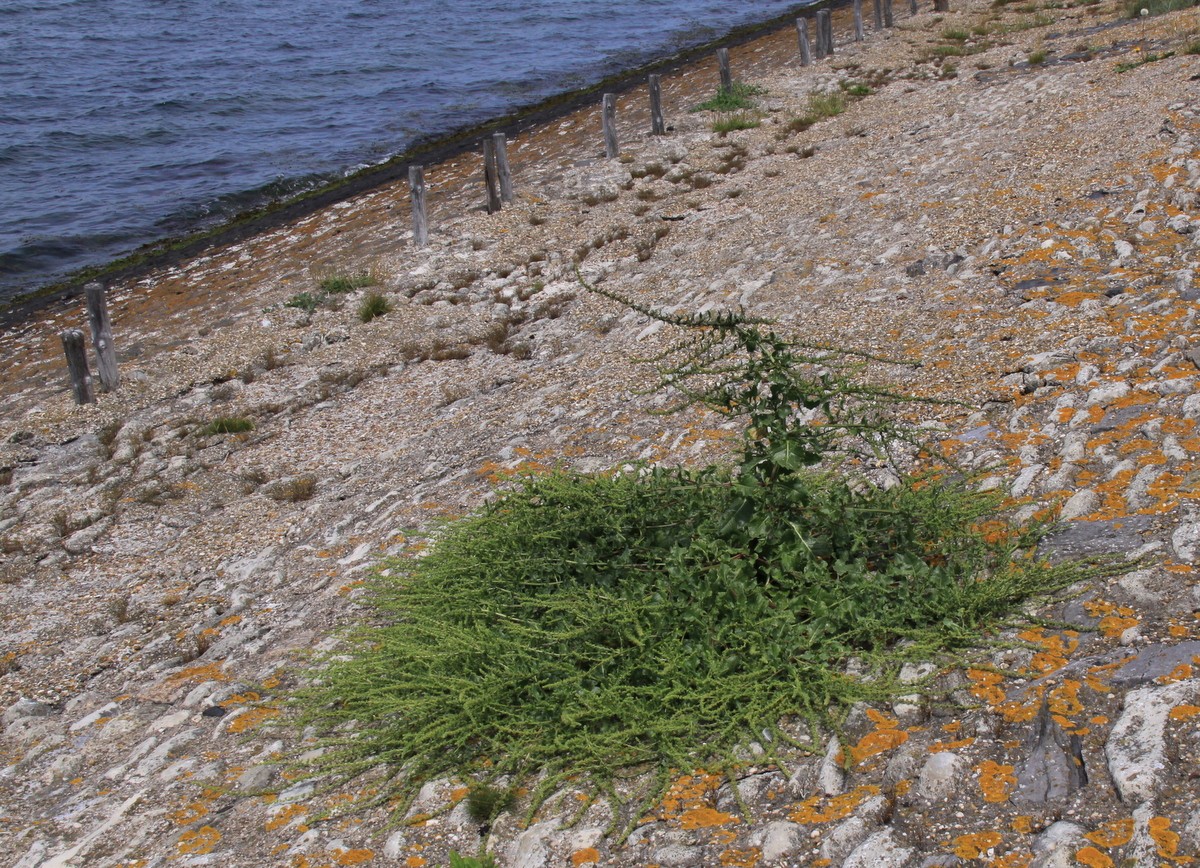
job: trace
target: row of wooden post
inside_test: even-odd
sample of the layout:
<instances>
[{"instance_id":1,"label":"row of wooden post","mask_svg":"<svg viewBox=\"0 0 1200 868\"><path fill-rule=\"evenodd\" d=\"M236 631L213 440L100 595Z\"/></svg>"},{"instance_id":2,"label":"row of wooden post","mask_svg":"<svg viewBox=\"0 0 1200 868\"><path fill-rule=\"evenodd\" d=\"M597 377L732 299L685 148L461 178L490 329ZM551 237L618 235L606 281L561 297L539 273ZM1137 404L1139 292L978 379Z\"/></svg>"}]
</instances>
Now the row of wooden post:
<instances>
[{"instance_id":1,"label":"row of wooden post","mask_svg":"<svg viewBox=\"0 0 1200 868\"><path fill-rule=\"evenodd\" d=\"M487 213L494 213L513 201L512 178L507 157L505 133L497 132L482 141L485 184L487 195ZM423 166L415 165L409 168L414 244L419 247L427 246L429 237ZM616 159L621 152L616 127L616 94L607 93L602 96L602 128L606 159ZM834 52L831 10L823 9L816 12L815 55L818 60L832 56ZM651 74L648 81L651 112L651 134L663 136L666 132L662 108L660 76ZM808 18L796 18L801 67L811 65L813 58ZM893 0L873 0L874 29L878 31L894 26ZM716 51L721 88L727 91L733 88L728 49L721 48ZM853 0L854 40L864 40L863 0ZM935 12L949 12L949 0L934 0ZM910 0L910 13L918 14L917 0Z\"/></svg>"},{"instance_id":2,"label":"row of wooden post","mask_svg":"<svg viewBox=\"0 0 1200 868\"><path fill-rule=\"evenodd\" d=\"M97 368L101 389L105 392L114 392L119 384L119 374L110 320L108 314L104 287L99 282L92 282L85 286L89 324L97 359ZM95 399L93 378L90 371L83 333L80 329L66 329L60 335L67 361L72 391L76 404L94 403Z\"/></svg>"}]
</instances>

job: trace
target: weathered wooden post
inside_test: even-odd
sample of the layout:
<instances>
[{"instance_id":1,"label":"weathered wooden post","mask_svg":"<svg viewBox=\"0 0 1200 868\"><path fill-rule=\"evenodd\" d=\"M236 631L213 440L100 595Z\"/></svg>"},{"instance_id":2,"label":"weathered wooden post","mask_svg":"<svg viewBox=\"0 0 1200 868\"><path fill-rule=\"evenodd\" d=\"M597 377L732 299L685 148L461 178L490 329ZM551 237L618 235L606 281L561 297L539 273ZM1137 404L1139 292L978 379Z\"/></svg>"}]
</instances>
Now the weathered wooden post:
<instances>
[{"instance_id":1,"label":"weathered wooden post","mask_svg":"<svg viewBox=\"0 0 1200 868\"><path fill-rule=\"evenodd\" d=\"M733 91L733 82L730 67L729 52L727 48L719 48L716 53L719 67L720 85L721 90L728 93Z\"/></svg>"},{"instance_id":2,"label":"weathered wooden post","mask_svg":"<svg viewBox=\"0 0 1200 868\"><path fill-rule=\"evenodd\" d=\"M664 118L662 109L660 76L652 73L648 78L648 85L651 114L651 135L664 135L666 131Z\"/></svg>"},{"instance_id":3,"label":"weathered wooden post","mask_svg":"<svg viewBox=\"0 0 1200 868\"><path fill-rule=\"evenodd\" d=\"M864 40L864 30L863 17L862 0L854 0L853 5L853 13L855 41L860 42Z\"/></svg>"},{"instance_id":4,"label":"weathered wooden post","mask_svg":"<svg viewBox=\"0 0 1200 868\"><path fill-rule=\"evenodd\" d=\"M63 330L60 335L65 352L74 400L80 405L94 402L92 379L88 365L83 332L77 329Z\"/></svg>"},{"instance_id":5,"label":"weathered wooden post","mask_svg":"<svg viewBox=\"0 0 1200 868\"><path fill-rule=\"evenodd\" d=\"M119 384L119 374L111 326L107 309L105 290L100 282L91 282L85 285L86 300L93 343L97 356L97 367L102 390L106 392L114 392Z\"/></svg>"},{"instance_id":6,"label":"weathered wooden post","mask_svg":"<svg viewBox=\"0 0 1200 868\"><path fill-rule=\"evenodd\" d=\"M809 66L812 61L809 32L808 23L808 19L804 18L797 18L796 23L801 61L801 66Z\"/></svg>"},{"instance_id":7,"label":"weathered wooden post","mask_svg":"<svg viewBox=\"0 0 1200 868\"><path fill-rule=\"evenodd\" d=\"M408 174L409 180L414 244L419 247L426 247L429 239L426 206L426 191L424 179L423 167L418 165L411 165Z\"/></svg>"},{"instance_id":8,"label":"weathered wooden post","mask_svg":"<svg viewBox=\"0 0 1200 868\"><path fill-rule=\"evenodd\" d=\"M501 201L506 204L511 204L514 200L512 179L511 172L507 156L506 141L506 135L502 132L495 132L492 136L498 173Z\"/></svg>"},{"instance_id":9,"label":"weathered wooden post","mask_svg":"<svg viewBox=\"0 0 1200 868\"><path fill-rule=\"evenodd\" d=\"M831 12L827 8L817 12L816 54L818 60L833 55L831 20Z\"/></svg>"},{"instance_id":10,"label":"weathered wooden post","mask_svg":"<svg viewBox=\"0 0 1200 868\"><path fill-rule=\"evenodd\" d=\"M918 9L918 4L917 0L910 0L910 15L917 15L919 10Z\"/></svg>"},{"instance_id":11,"label":"weathered wooden post","mask_svg":"<svg viewBox=\"0 0 1200 868\"><path fill-rule=\"evenodd\" d=\"M882 4L882 0L873 0L874 30L878 32L884 28L884 24Z\"/></svg>"},{"instance_id":12,"label":"weathered wooden post","mask_svg":"<svg viewBox=\"0 0 1200 868\"><path fill-rule=\"evenodd\" d=\"M934 0L934 8L936 12L950 12L950 5L949 0Z\"/></svg>"},{"instance_id":13,"label":"weathered wooden post","mask_svg":"<svg viewBox=\"0 0 1200 868\"><path fill-rule=\"evenodd\" d=\"M605 153L607 158L614 159L619 156L619 143L616 128L616 95L611 93L603 94L602 108L602 123L605 145Z\"/></svg>"},{"instance_id":14,"label":"weathered wooden post","mask_svg":"<svg viewBox=\"0 0 1200 868\"><path fill-rule=\"evenodd\" d=\"M487 213L492 214L500 211L502 206L499 192L494 141L490 137L482 140L483 149L484 175L487 196Z\"/></svg>"},{"instance_id":15,"label":"weathered wooden post","mask_svg":"<svg viewBox=\"0 0 1200 868\"><path fill-rule=\"evenodd\" d=\"M893 0L883 0L883 7L885 27L890 28L894 27Z\"/></svg>"}]
</instances>

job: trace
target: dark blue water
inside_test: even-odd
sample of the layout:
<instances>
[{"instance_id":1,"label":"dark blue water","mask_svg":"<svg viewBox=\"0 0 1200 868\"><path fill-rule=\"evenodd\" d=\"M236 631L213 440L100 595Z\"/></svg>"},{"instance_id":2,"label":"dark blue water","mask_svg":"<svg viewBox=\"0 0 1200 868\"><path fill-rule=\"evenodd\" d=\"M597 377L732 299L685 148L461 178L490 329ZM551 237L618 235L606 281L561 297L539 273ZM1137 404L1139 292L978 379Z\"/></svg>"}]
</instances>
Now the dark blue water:
<instances>
[{"instance_id":1,"label":"dark blue water","mask_svg":"<svg viewBox=\"0 0 1200 868\"><path fill-rule=\"evenodd\" d=\"M770 18L796 6L796 0L731 3L724 0L0 0L0 301L87 265L103 263L148 242L216 222L244 209L398 154L415 140L458 129L716 36L738 25Z\"/></svg>"}]
</instances>

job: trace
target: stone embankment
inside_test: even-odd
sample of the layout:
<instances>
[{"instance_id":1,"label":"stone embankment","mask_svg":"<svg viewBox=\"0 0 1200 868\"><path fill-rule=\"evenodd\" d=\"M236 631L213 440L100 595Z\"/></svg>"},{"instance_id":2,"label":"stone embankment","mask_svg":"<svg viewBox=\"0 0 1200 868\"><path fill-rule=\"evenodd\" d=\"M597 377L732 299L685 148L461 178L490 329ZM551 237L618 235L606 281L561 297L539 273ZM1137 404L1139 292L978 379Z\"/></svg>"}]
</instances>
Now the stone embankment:
<instances>
[{"instance_id":1,"label":"stone embankment","mask_svg":"<svg viewBox=\"0 0 1200 868\"><path fill-rule=\"evenodd\" d=\"M956 400L915 421L1026 511L1062 510L1048 554L1119 553L1131 568L1042 605L957 672L912 668L913 696L853 712L840 735L789 756L784 768L745 766L738 781L687 774L624 845L604 838L608 807L584 809L567 790L527 823L505 814L487 840L501 865L1089 866L1186 864L1200 860L1200 347L1196 334L1200 240L1200 56L1184 53L1200 31L1194 10L1132 23L1107 2L1057 10L966 2L944 16L924 11L854 45L842 19L836 57L800 69L787 33L733 51L736 75L760 86L760 127L717 136L708 115L684 111L714 76L703 66L664 82L673 132L657 141L636 131L635 93L622 100L623 158L603 161L595 116L569 117L512 144L519 202L488 217L462 182L471 160L432 170L434 243L422 251L406 243L403 189L381 190L113 292L112 310L125 383L92 408L71 406L54 348L57 331L83 318L66 306L1 336L0 429L0 709L0 862L22 866L225 866L440 865L481 845L455 781L426 786L409 825L389 828L382 810L321 819L362 793L318 791L275 762L300 736L275 723L279 699L309 652L336 648L336 628L360 618L361 583L381 554L405 552L421 528L476 506L507 472L557 463L594 471L632 458L685 462L719 457L731 433L704 416L651 416L644 357L670 337L647 319L580 291L573 272L650 304L687 310L738 304L801 337L924 361L902 384L916 393ZM370 269L379 284L306 311L282 304L331 273ZM801 129L810 93L851 91L872 90L840 114ZM366 324L354 315L360 296L379 290L394 310ZM204 433L216 418L249 419L252 431Z\"/></svg>"}]
</instances>

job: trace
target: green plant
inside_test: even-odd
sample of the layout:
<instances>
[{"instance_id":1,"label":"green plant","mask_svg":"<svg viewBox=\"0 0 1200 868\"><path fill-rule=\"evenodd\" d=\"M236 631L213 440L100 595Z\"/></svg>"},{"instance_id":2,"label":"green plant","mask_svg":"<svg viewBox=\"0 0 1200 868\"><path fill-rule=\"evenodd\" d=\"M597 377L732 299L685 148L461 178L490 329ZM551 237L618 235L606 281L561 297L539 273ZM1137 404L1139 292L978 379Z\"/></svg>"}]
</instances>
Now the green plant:
<instances>
[{"instance_id":1,"label":"green plant","mask_svg":"<svg viewBox=\"0 0 1200 868\"><path fill-rule=\"evenodd\" d=\"M957 28L947 28L942 31L941 38L945 40L962 42L967 40L969 36L967 31Z\"/></svg>"},{"instance_id":2,"label":"green plant","mask_svg":"<svg viewBox=\"0 0 1200 868\"><path fill-rule=\"evenodd\" d=\"M1030 66L1034 66L1044 64L1047 58L1047 52L1043 49L1038 49L1029 53L1027 60Z\"/></svg>"},{"instance_id":3,"label":"green plant","mask_svg":"<svg viewBox=\"0 0 1200 868\"><path fill-rule=\"evenodd\" d=\"M751 109L755 107L754 97L767 93L764 88L757 86L734 81L731 88L720 88L714 97L693 107L692 111L703 111L732 112L740 110Z\"/></svg>"},{"instance_id":4,"label":"green plant","mask_svg":"<svg viewBox=\"0 0 1200 868\"><path fill-rule=\"evenodd\" d=\"M254 430L254 425L251 420L243 417L221 417L200 428L198 432L199 436L211 436L215 435L244 433Z\"/></svg>"},{"instance_id":5,"label":"green plant","mask_svg":"<svg viewBox=\"0 0 1200 868\"><path fill-rule=\"evenodd\" d=\"M469 788L466 800L468 813L475 822L482 824L491 823L500 813L511 808L515 800L512 789L503 789L485 784L479 784Z\"/></svg>"},{"instance_id":6,"label":"green plant","mask_svg":"<svg viewBox=\"0 0 1200 868\"><path fill-rule=\"evenodd\" d=\"M759 118L744 112L736 112L731 114L722 114L715 119L712 124L713 132L723 135L732 131L756 128L761 124Z\"/></svg>"},{"instance_id":7,"label":"green plant","mask_svg":"<svg viewBox=\"0 0 1200 868\"><path fill-rule=\"evenodd\" d=\"M368 271L360 271L352 274L340 274L327 277L320 281L319 287L323 292L331 294L345 294L377 284L375 276Z\"/></svg>"},{"instance_id":8,"label":"green plant","mask_svg":"<svg viewBox=\"0 0 1200 868\"><path fill-rule=\"evenodd\" d=\"M363 300L359 307L358 312L359 319L363 322L368 322L391 311L391 306L385 297L377 293L370 293Z\"/></svg>"},{"instance_id":9,"label":"green plant","mask_svg":"<svg viewBox=\"0 0 1200 868\"><path fill-rule=\"evenodd\" d=\"M1183 53L1191 55L1200 54L1200 40L1189 43L1183 50Z\"/></svg>"},{"instance_id":10,"label":"green plant","mask_svg":"<svg viewBox=\"0 0 1200 868\"><path fill-rule=\"evenodd\" d=\"M1153 53L1148 53L1133 61L1117 63L1116 68L1117 73L1123 73L1147 64L1168 58L1174 56L1174 52L1166 52L1162 54ZM1200 47L1200 42L1196 44Z\"/></svg>"},{"instance_id":11,"label":"green plant","mask_svg":"<svg viewBox=\"0 0 1200 868\"><path fill-rule=\"evenodd\" d=\"M847 95L854 98L864 98L872 93L871 88L865 84L857 82L842 82L840 86Z\"/></svg>"},{"instance_id":12,"label":"green plant","mask_svg":"<svg viewBox=\"0 0 1200 868\"><path fill-rule=\"evenodd\" d=\"M486 855L479 857L466 857L458 855L457 852L451 851L449 854L449 868L496 868L496 863L494 859L491 855Z\"/></svg>"},{"instance_id":13,"label":"green plant","mask_svg":"<svg viewBox=\"0 0 1200 868\"><path fill-rule=\"evenodd\" d=\"M308 292L302 292L291 297L288 301L284 302L284 307L297 308L312 313L326 300L326 295L323 293L316 294Z\"/></svg>"},{"instance_id":14,"label":"green plant","mask_svg":"<svg viewBox=\"0 0 1200 868\"><path fill-rule=\"evenodd\" d=\"M645 466L603 476L558 471L524 478L476 513L442 528L422 556L387 560L371 587L376 623L355 627L312 684L295 695L296 723L324 731L323 752L308 761L311 773L349 780L388 765L377 799L403 814L423 782L449 774L503 794L531 782L530 813L565 782L613 798L613 829L625 835L665 790L674 770L730 768L746 741L757 739L774 763L783 749L819 749L819 738L802 745L779 722L788 715L815 726L833 726L853 702L892 696L900 662L971 644L1028 596L1078 580L1086 571L1077 565L1048 566L1031 555L1043 527L1015 525L996 515L998 501L978 494L968 481L935 472L908 476L889 489L875 484L858 469L921 449L921 439L892 415L908 399L863 380L875 357L792 341L764 322L724 311L689 316L662 313L592 287L587 288L679 330L681 338L657 358L662 388L675 399L665 412L700 407L743 424L738 466L691 469ZM648 771L642 792L617 800L611 782L625 769ZM850 656L866 663L871 679L844 674ZM491 795L472 815L492 818L500 808Z\"/></svg>"}]
</instances>

